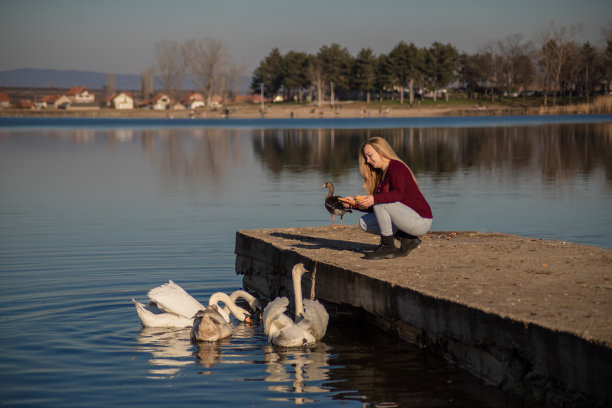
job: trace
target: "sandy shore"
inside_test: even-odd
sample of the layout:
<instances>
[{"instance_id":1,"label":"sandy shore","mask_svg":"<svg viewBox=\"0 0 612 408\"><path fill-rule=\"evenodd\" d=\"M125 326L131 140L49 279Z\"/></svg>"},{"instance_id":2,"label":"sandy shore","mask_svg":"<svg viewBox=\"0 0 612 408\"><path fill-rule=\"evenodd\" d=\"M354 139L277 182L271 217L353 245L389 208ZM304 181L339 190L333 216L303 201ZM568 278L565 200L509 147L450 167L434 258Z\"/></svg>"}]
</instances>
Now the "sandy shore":
<instances>
[{"instance_id":1,"label":"sandy shore","mask_svg":"<svg viewBox=\"0 0 612 408\"><path fill-rule=\"evenodd\" d=\"M412 107L408 104L391 103L387 104L356 102L341 102L332 107L328 102L319 107L313 104L265 104L263 112L260 104L243 103L227 105L227 109L203 109L193 113L183 108L161 111L140 109L120 110L105 108L81 109L76 108L66 109L26 110L12 109L0 110L0 116L96 117L137 118L207 118L211 119L222 118L268 118L272 119L285 118L380 118L461 116L534 115L612 113L612 97L607 96L591 104L568 105L544 108L539 101L514 101L507 103L498 102L488 105L484 101L479 102L466 100L459 103L455 102L448 103L440 102L434 105L427 103L423 106L416 104Z\"/></svg>"},{"instance_id":2,"label":"sandy shore","mask_svg":"<svg viewBox=\"0 0 612 408\"><path fill-rule=\"evenodd\" d=\"M114 117L137 118L188 118L192 117L201 118L275 118L370 118L393 117L429 117L452 116L497 115L530 114L527 108L501 107L488 108L484 107L476 108L472 105L455 105L448 107L441 105L423 108L416 106L412 108L408 105L369 105L362 103L342 103L333 108L328 104L318 108L312 105L283 105L269 104L265 106L264 114L261 113L261 105L255 104L243 104L229 105L226 112L222 109L191 112L183 109L159 111L138 109L131 110L97 109L80 110L76 109L61 110L57 109L39 110L20 110L14 109L0 110L0 116L36 116L69 117Z\"/></svg>"},{"instance_id":3,"label":"sandy shore","mask_svg":"<svg viewBox=\"0 0 612 408\"><path fill-rule=\"evenodd\" d=\"M427 117L476 115L485 113L492 114L500 114L504 111L511 115L512 109L498 109L492 110L486 109L476 110L472 107L431 107L425 108L415 107L411 108L409 105L371 106L353 103L351 104L342 104L335 107L326 104L320 108L313 106L300 106L266 105L263 117L269 118L370 118L393 117ZM236 118L256 118L261 117L261 106L249 105L229 107L229 116Z\"/></svg>"}]
</instances>

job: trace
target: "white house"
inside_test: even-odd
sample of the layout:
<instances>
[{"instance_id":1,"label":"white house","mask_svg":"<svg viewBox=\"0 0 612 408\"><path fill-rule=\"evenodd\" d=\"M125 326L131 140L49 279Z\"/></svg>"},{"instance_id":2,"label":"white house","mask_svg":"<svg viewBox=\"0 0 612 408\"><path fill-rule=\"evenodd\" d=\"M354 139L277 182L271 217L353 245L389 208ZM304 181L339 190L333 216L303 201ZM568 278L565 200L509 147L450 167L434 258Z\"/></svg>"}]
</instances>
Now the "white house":
<instances>
[{"instance_id":1,"label":"white house","mask_svg":"<svg viewBox=\"0 0 612 408\"><path fill-rule=\"evenodd\" d=\"M95 95L88 90L88 89L83 86L76 86L72 88L65 94L73 103L78 104L84 103L85 104L91 104L95 102Z\"/></svg>"},{"instance_id":2,"label":"white house","mask_svg":"<svg viewBox=\"0 0 612 408\"><path fill-rule=\"evenodd\" d=\"M162 94L158 94L152 98L148 100L143 101L138 105L142 108L146 108L156 110L165 110L170 108L171 104L171 100L168 95Z\"/></svg>"},{"instance_id":3,"label":"white house","mask_svg":"<svg viewBox=\"0 0 612 408\"><path fill-rule=\"evenodd\" d=\"M134 109L134 100L130 93L122 92L111 96L107 98L107 106L111 108L122 110L129 110Z\"/></svg>"},{"instance_id":4,"label":"white house","mask_svg":"<svg viewBox=\"0 0 612 408\"><path fill-rule=\"evenodd\" d=\"M191 93L187 95L182 99L181 100L181 104L185 106L185 108L190 109L194 109L201 108L205 107L205 101L203 95L199 93Z\"/></svg>"},{"instance_id":5,"label":"white house","mask_svg":"<svg viewBox=\"0 0 612 408\"><path fill-rule=\"evenodd\" d=\"M210 107L213 108L219 108L223 106L222 101L223 103L223 98L220 96L216 94L214 94L211 98Z\"/></svg>"},{"instance_id":6,"label":"white house","mask_svg":"<svg viewBox=\"0 0 612 408\"><path fill-rule=\"evenodd\" d=\"M67 96L59 94L55 94L53 95L47 95L41 98L39 102L44 105L43 109L52 108L62 108L64 109L70 106L72 102Z\"/></svg>"}]
</instances>

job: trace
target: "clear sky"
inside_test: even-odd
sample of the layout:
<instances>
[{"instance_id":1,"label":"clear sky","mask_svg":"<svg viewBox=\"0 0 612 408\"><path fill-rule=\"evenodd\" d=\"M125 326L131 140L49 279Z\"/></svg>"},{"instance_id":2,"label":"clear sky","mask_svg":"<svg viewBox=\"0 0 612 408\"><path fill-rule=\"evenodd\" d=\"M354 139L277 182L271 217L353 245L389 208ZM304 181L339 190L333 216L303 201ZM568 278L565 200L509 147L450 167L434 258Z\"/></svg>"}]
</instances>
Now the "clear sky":
<instances>
[{"instance_id":1,"label":"clear sky","mask_svg":"<svg viewBox=\"0 0 612 408\"><path fill-rule=\"evenodd\" d=\"M213 37L225 41L234 62L245 64L247 76L274 47L284 53L291 50L315 53L323 46L336 42L355 56L361 48L370 47L376 54L387 53L400 41L427 47L435 41L452 44L460 51L472 53L488 41L496 41L517 33L523 34L525 39L533 39L554 21L557 26L583 25L582 33L575 38L578 42L590 41L596 45L603 44L602 28L612 27L612 0L293 0L0 0L0 71L18 68L76 69L119 74L139 74L154 63L154 44L161 40L181 41L191 38Z\"/></svg>"}]
</instances>

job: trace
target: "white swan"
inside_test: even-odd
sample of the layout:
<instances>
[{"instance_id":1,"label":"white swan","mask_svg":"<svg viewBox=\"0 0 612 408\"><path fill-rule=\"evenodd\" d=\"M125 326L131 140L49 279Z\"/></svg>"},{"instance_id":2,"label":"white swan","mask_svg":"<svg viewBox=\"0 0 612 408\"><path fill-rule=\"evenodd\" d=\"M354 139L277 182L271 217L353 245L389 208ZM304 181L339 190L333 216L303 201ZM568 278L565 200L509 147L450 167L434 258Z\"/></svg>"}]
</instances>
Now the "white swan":
<instances>
[{"instance_id":1,"label":"white swan","mask_svg":"<svg viewBox=\"0 0 612 408\"><path fill-rule=\"evenodd\" d=\"M131 300L135 305L137 313L141 321L142 326L154 328L180 328L191 327L193 324L193 318L186 317L177 315L173 313L169 313L159 309L153 301L147 305L141 303L132 298Z\"/></svg>"},{"instance_id":2,"label":"white swan","mask_svg":"<svg viewBox=\"0 0 612 408\"><path fill-rule=\"evenodd\" d=\"M170 280L169 282L152 289L147 293L151 301L147 306L132 299L143 327L176 328L192 327L194 316L200 311L206 309L203 305L185 291L182 287ZM246 299L251 304L255 307L260 306L259 301L246 292L242 291L235 291L230 297L224 308L219 312L227 315L228 322L230 310L240 321L244 320L243 316L246 310L235 305L234 300L241 297ZM218 297L214 298L210 297L216 303L223 300ZM232 303L233 310L231 310L229 301Z\"/></svg>"},{"instance_id":3,"label":"white swan","mask_svg":"<svg viewBox=\"0 0 612 408\"><path fill-rule=\"evenodd\" d=\"M280 297L269 303L264 310L263 317L264 331L269 337L270 344L285 347L291 347L311 345L322 338L325 334L329 318L328 314L322 304L317 301L302 298L301 277L307 271L301 263L295 265L292 270L292 274L295 303L295 321L285 314L289 302L286 297Z\"/></svg>"},{"instance_id":4,"label":"white swan","mask_svg":"<svg viewBox=\"0 0 612 408\"><path fill-rule=\"evenodd\" d=\"M249 293L243 290L235 290L230 296L231 300L236 304L236 300L241 298L245 300L249 305L250 309L257 314L261 314L263 308L259 300L255 297Z\"/></svg>"},{"instance_id":5,"label":"white swan","mask_svg":"<svg viewBox=\"0 0 612 408\"><path fill-rule=\"evenodd\" d=\"M148 297L157 304L157 305L161 310L181 316L191 318L199 311L205 309L205 307L188 293L180 286L169 279L169 282L154 288L148 292Z\"/></svg>"},{"instance_id":6,"label":"white swan","mask_svg":"<svg viewBox=\"0 0 612 408\"><path fill-rule=\"evenodd\" d=\"M209 307L215 305L218 309L218 313L223 317L226 322L230 323L229 312L230 312L240 321L245 321L247 317L251 315L247 310L241 307L237 306L231 296L226 294L222 292L215 292L209 299ZM223 302L225 306L223 308L219 306L219 302ZM239 296L238 294L236 298Z\"/></svg>"}]
</instances>

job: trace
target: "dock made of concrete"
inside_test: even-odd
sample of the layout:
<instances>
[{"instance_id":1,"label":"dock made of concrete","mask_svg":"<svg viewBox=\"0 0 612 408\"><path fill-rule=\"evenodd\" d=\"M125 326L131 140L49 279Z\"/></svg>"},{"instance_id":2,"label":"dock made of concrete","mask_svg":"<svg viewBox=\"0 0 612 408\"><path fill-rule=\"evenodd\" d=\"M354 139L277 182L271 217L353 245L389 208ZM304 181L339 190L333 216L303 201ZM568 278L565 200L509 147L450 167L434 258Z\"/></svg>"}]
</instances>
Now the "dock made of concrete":
<instances>
[{"instance_id":1,"label":"dock made of concrete","mask_svg":"<svg viewBox=\"0 0 612 408\"><path fill-rule=\"evenodd\" d=\"M243 275L244 287L270 299L279 296L292 297L291 268L301 261L311 273L305 275L302 284L305 297L311 296L329 304L333 314L333 305L358 308L370 316L368 320L405 340L427 347L480 377L522 398L525 402L562 406L612 406L612 250L589 246L496 233L460 232L432 232L425 236L421 245L406 257L389 260L364 260L363 252L375 248L379 237L362 232L356 225L336 228L320 227L238 231L236 237L236 272Z\"/></svg>"}]
</instances>

